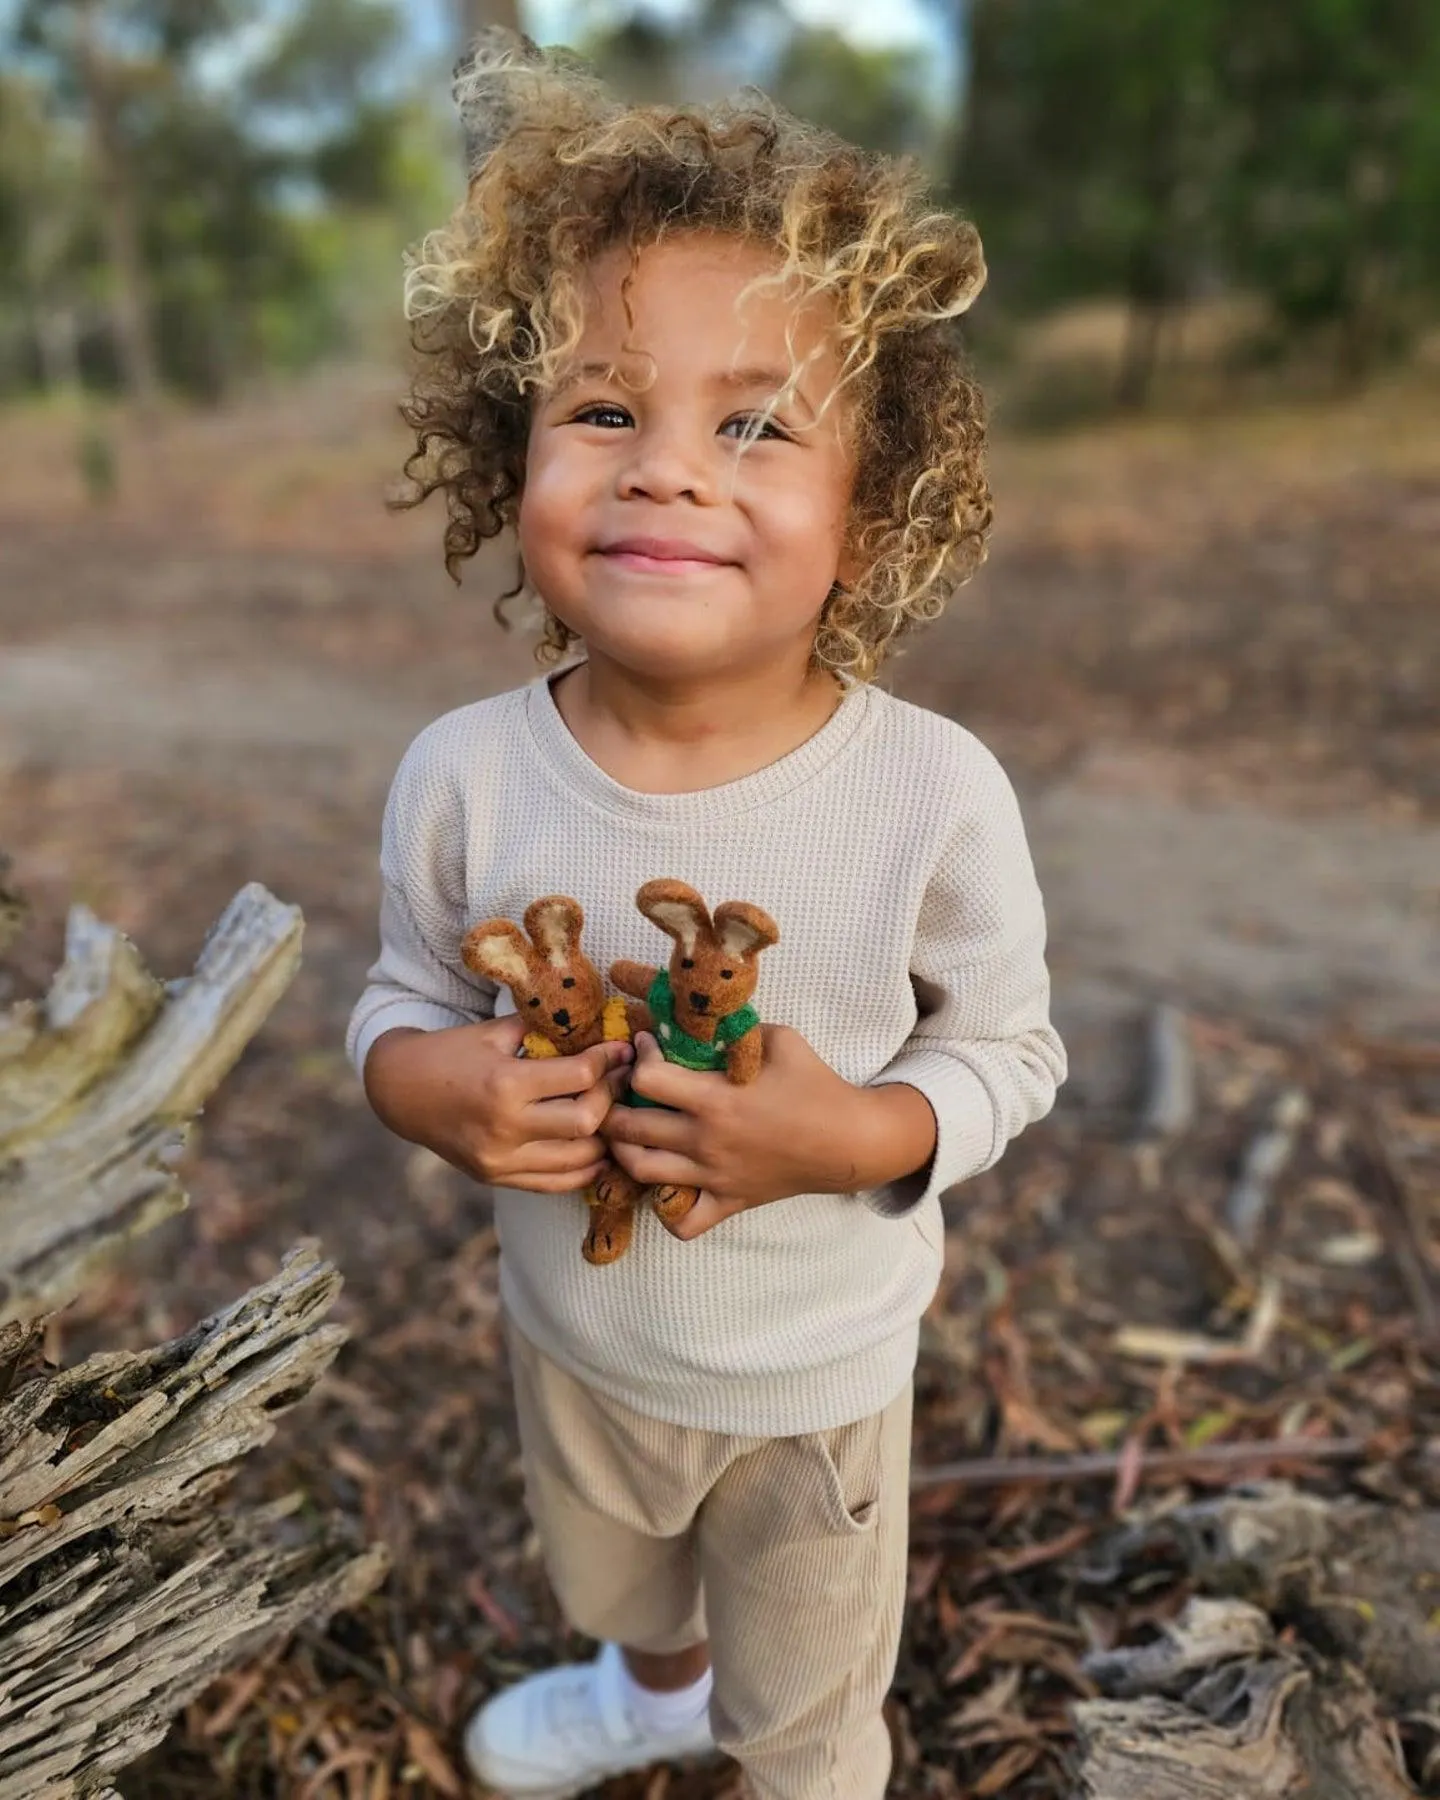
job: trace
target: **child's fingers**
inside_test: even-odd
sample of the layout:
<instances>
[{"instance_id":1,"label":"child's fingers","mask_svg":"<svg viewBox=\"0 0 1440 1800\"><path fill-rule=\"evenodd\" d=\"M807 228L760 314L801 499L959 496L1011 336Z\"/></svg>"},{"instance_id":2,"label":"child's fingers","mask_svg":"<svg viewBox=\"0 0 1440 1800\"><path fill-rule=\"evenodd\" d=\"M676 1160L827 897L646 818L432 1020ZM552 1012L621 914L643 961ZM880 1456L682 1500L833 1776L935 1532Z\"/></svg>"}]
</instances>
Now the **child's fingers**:
<instances>
[{"instance_id":1,"label":"child's fingers","mask_svg":"<svg viewBox=\"0 0 1440 1800\"><path fill-rule=\"evenodd\" d=\"M683 1154L617 1142L611 1145L611 1151L616 1161L635 1179L649 1185L704 1186L705 1176L698 1164Z\"/></svg>"},{"instance_id":2,"label":"child's fingers","mask_svg":"<svg viewBox=\"0 0 1440 1800\"><path fill-rule=\"evenodd\" d=\"M527 1191L549 1194L569 1194L582 1190L598 1179L607 1164L602 1158L576 1171L559 1174L531 1171L518 1173L495 1185L519 1188Z\"/></svg>"},{"instance_id":3,"label":"child's fingers","mask_svg":"<svg viewBox=\"0 0 1440 1800\"><path fill-rule=\"evenodd\" d=\"M575 1140L534 1140L520 1146L509 1160L517 1170L545 1176L564 1176L577 1185L587 1171L599 1169L603 1164L608 1148L600 1139L591 1136ZM509 1185L514 1176L508 1175L496 1178L499 1185Z\"/></svg>"},{"instance_id":4,"label":"child's fingers","mask_svg":"<svg viewBox=\"0 0 1440 1800\"><path fill-rule=\"evenodd\" d=\"M682 1068L666 1061L644 1036L640 1040L631 1076L631 1087L644 1097L684 1112L701 1111L712 1092L715 1082L723 1077Z\"/></svg>"},{"instance_id":5,"label":"child's fingers","mask_svg":"<svg viewBox=\"0 0 1440 1800\"><path fill-rule=\"evenodd\" d=\"M617 1107L605 1117L601 1127L604 1137L611 1142L688 1154L692 1149L696 1129L695 1122L684 1114L653 1108Z\"/></svg>"},{"instance_id":6,"label":"child's fingers","mask_svg":"<svg viewBox=\"0 0 1440 1800\"><path fill-rule=\"evenodd\" d=\"M541 1100L523 1108L517 1118L518 1130L539 1141L591 1138L596 1134L611 1108L612 1098L608 1084L603 1081L576 1096Z\"/></svg>"},{"instance_id":7,"label":"child's fingers","mask_svg":"<svg viewBox=\"0 0 1440 1800\"><path fill-rule=\"evenodd\" d=\"M527 1030L525 1023L515 1014L507 1014L501 1017L485 1021L474 1028L476 1044L482 1042L490 1052L513 1057L519 1049Z\"/></svg>"},{"instance_id":8,"label":"child's fingers","mask_svg":"<svg viewBox=\"0 0 1440 1800\"><path fill-rule=\"evenodd\" d=\"M524 1060L518 1065L524 1076L530 1100L540 1100L580 1094L600 1083L613 1070L629 1064L633 1054L630 1045L619 1042L607 1042L573 1056Z\"/></svg>"}]
</instances>

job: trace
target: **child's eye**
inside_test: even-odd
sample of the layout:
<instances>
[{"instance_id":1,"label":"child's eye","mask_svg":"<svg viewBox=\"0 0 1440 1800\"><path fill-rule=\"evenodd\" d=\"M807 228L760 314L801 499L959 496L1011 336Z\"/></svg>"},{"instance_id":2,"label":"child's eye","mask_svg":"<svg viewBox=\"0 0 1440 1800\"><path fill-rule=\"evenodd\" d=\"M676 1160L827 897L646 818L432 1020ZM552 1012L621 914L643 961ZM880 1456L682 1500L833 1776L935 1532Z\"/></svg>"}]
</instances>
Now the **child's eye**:
<instances>
[{"instance_id":1,"label":"child's eye","mask_svg":"<svg viewBox=\"0 0 1440 1800\"><path fill-rule=\"evenodd\" d=\"M612 403L596 403L585 407L573 415L573 422L596 425L602 429L624 429L632 423L631 417L624 408Z\"/></svg>"},{"instance_id":2,"label":"child's eye","mask_svg":"<svg viewBox=\"0 0 1440 1800\"><path fill-rule=\"evenodd\" d=\"M791 441L788 434L772 418L760 413L744 413L726 420L720 429L721 434L737 438L741 441L754 441L765 438L771 438L783 441Z\"/></svg>"}]
</instances>

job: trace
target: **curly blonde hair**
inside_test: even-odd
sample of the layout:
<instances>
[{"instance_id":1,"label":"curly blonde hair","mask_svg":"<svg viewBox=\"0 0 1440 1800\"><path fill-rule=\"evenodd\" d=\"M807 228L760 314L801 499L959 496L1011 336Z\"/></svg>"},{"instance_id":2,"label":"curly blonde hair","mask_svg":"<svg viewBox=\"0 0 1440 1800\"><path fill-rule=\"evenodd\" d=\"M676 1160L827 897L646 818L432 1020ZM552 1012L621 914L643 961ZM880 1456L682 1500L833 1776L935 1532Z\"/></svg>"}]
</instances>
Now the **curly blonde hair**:
<instances>
[{"instance_id":1,"label":"curly blonde hair","mask_svg":"<svg viewBox=\"0 0 1440 1800\"><path fill-rule=\"evenodd\" d=\"M457 581L460 562L517 520L533 394L546 391L575 349L583 327L581 273L596 256L618 244L637 250L679 230L729 233L775 249L778 265L754 284L829 300L856 470L847 542L862 573L850 588L833 587L820 619L814 653L818 665L868 680L906 630L933 617L983 560L991 516L981 395L967 372L955 323L983 285L986 265L972 224L929 207L914 165L866 153L789 115L753 89L717 105L670 108L621 104L575 59L496 30L482 34L455 79L470 171L467 195L446 226L426 237L407 259L406 311L419 364L402 416L417 434L399 506L417 505L438 490L446 495L445 566ZM555 661L577 640L548 610L541 659Z\"/></svg>"}]
</instances>

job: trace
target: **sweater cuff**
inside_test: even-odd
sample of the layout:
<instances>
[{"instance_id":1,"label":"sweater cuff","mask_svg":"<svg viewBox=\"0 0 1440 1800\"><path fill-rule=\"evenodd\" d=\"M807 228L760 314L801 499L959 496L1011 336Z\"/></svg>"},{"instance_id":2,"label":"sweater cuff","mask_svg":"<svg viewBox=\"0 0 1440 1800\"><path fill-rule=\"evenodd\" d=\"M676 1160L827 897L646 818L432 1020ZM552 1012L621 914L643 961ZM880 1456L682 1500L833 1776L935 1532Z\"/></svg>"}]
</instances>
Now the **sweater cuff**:
<instances>
[{"instance_id":1,"label":"sweater cuff","mask_svg":"<svg viewBox=\"0 0 1440 1800\"><path fill-rule=\"evenodd\" d=\"M991 1165L995 1158L996 1110L986 1085L969 1065L950 1055L919 1048L901 1056L872 1081L871 1086L901 1083L915 1087L929 1102L936 1119L936 1146L928 1165L864 1196L866 1205L883 1217L900 1218Z\"/></svg>"},{"instance_id":2,"label":"sweater cuff","mask_svg":"<svg viewBox=\"0 0 1440 1800\"><path fill-rule=\"evenodd\" d=\"M391 1029L412 1028L428 1031L441 1030L475 1023L475 1017L434 1002L420 999L398 999L384 1004L356 1030L350 1050L352 1064L363 1082L365 1064L370 1050L378 1038Z\"/></svg>"}]
</instances>

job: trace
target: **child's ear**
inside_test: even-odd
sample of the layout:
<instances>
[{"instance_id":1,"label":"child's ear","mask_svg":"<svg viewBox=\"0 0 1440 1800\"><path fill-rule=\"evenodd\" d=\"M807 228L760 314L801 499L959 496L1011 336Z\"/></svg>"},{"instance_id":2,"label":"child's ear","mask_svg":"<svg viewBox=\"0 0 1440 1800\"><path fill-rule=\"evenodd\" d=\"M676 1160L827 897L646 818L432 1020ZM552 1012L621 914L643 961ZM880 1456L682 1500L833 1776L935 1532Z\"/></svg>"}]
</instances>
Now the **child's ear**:
<instances>
[{"instance_id":1,"label":"child's ear","mask_svg":"<svg viewBox=\"0 0 1440 1800\"><path fill-rule=\"evenodd\" d=\"M724 902L715 909L714 930L721 947L728 953L740 957L751 955L779 941L779 931L774 921L760 908L745 902Z\"/></svg>"},{"instance_id":2,"label":"child's ear","mask_svg":"<svg viewBox=\"0 0 1440 1800\"><path fill-rule=\"evenodd\" d=\"M636 896L637 908L653 923L677 941L685 955L693 955L700 937L711 932L710 915L700 894L685 883L667 879L659 879L642 885Z\"/></svg>"},{"instance_id":3,"label":"child's ear","mask_svg":"<svg viewBox=\"0 0 1440 1800\"><path fill-rule=\"evenodd\" d=\"M530 982L534 955L531 946L518 927L508 920L496 919L477 925L466 935L461 947L462 960L472 971L507 987L524 986Z\"/></svg>"},{"instance_id":4,"label":"child's ear","mask_svg":"<svg viewBox=\"0 0 1440 1800\"><path fill-rule=\"evenodd\" d=\"M537 899L528 907L524 917L525 927L542 955L553 965L560 967L574 960L578 953L584 922L584 914L578 902L565 895L553 895Z\"/></svg>"}]
</instances>

